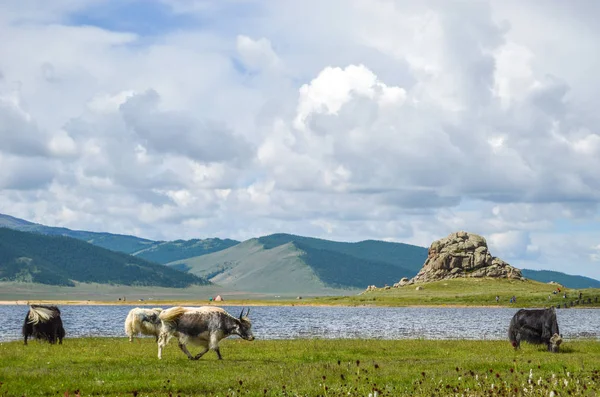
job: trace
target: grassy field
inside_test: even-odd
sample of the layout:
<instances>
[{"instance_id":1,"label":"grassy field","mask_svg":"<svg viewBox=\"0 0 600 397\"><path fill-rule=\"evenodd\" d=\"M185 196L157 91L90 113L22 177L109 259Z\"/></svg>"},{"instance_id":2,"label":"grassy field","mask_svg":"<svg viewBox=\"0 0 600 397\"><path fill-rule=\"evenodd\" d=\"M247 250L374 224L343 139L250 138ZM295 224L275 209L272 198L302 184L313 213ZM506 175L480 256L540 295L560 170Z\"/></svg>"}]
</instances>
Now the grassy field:
<instances>
[{"instance_id":1,"label":"grassy field","mask_svg":"<svg viewBox=\"0 0 600 397\"><path fill-rule=\"evenodd\" d=\"M386 306L391 307L414 306L485 306L546 307L573 303L575 307L600 307L600 289L575 289L561 288L560 294L552 294L557 286L534 281L520 281L501 279L457 279L421 284L421 290L417 290L415 285L388 289L381 288L360 294L355 291L346 291L346 295L314 296L303 296L300 300L294 295L283 296L266 294L253 294L237 291L225 291L216 286L179 289L82 284L75 287L61 287L20 283L0 283L0 301L25 303L29 301L34 302L54 302L60 304L124 304L117 298L127 296L126 304L160 306L185 305L204 305L209 303L209 297L220 294L226 299L218 305L329 305L352 306ZM592 303L576 304L580 291L585 299L592 298ZM511 296L516 296L516 304L509 301ZM567 299L562 297L566 291ZM499 301L494 300L499 295Z\"/></svg>"},{"instance_id":2,"label":"grassy field","mask_svg":"<svg viewBox=\"0 0 600 397\"><path fill-rule=\"evenodd\" d=\"M333 297L326 297L311 299L310 301L326 304L390 306L411 306L432 305L436 306L453 305L478 306L500 306L541 307L568 303L577 300L579 293L583 293L583 298L592 298L592 304L578 305L578 307L600 307L600 289L584 289L578 290L562 288L560 294L552 294L557 286L529 280L521 281L502 279L483 279L471 278L469 279L456 279L420 284L421 290L416 289L417 285L386 289L382 288L355 296ZM516 303L510 303L510 297L516 296ZM567 299L563 298L563 292L567 292ZM500 299L497 303L495 299L497 295ZM598 302L594 301L598 296Z\"/></svg>"},{"instance_id":3,"label":"grassy field","mask_svg":"<svg viewBox=\"0 0 600 397\"><path fill-rule=\"evenodd\" d=\"M293 291L287 295L246 292L214 285L206 286L194 286L186 288L171 288L82 283L76 283L76 287L65 287L41 284L12 282L0 282L0 301L42 301L91 301L111 303L123 303L118 299L126 297L127 303L136 304L142 299L146 302L163 301L185 301L208 302L210 297L220 295L227 300L268 301L292 300L298 296ZM329 295L356 294L360 291L352 290L331 290L329 294L322 293L319 295Z\"/></svg>"},{"instance_id":4,"label":"grassy field","mask_svg":"<svg viewBox=\"0 0 600 397\"><path fill-rule=\"evenodd\" d=\"M304 340L247 342L239 339L228 339L221 342L222 362L211 351L198 361L189 361L179 350L175 341L170 342L159 361L156 356L157 348L152 338L146 338L130 343L124 338L65 339L63 346L35 341L24 347L21 342L0 343L0 396L74 395L137 396L177 396L200 395L231 396L342 396L455 395L548 395L552 390L557 395L597 395L600 385L600 342L588 340L567 341L559 354L547 353L542 347L524 344L520 351L514 351L507 341L357 340Z\"/></svg>"}]
</instances>

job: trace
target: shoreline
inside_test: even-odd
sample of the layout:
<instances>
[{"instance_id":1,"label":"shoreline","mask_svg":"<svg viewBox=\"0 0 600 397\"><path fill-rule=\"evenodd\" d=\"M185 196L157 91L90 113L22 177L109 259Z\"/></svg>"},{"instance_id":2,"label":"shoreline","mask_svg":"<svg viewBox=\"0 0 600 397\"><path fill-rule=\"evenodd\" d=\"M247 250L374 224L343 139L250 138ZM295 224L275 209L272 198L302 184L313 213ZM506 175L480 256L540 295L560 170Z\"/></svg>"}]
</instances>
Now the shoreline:
<instances>
[{"instance_id":1,"label":"shoreline","mask_svg":"<svg viewBox=\"0 0 600 397\"><path fill-rule=\"evenodd\" d=\"M253 300L252 301L234 300L215 302L196 301L186 300L179 301L175 300L158 300L150 302L130 301L132 302L114 301L82 300L62 300L40 299L38 300L0 300L0 306L14 305L19 306L27 306L31 304L39 304L69 306L142 306L146 307L175 306L244 306L252 307L261 306L295 306L318 307L364 307L375 308L379 307L384 308L477 308L495 309L506 308L520 309L520 306L502 305L481 305L449 304L433 305L429 304L417 305L413 304L405 305L381 305L363 304L357 305L339 304L319 303L315 302L265 301L264 302ZM574 306L567 309L599 309L599 307L591 306Z\"/></svg>"}]
</instances>

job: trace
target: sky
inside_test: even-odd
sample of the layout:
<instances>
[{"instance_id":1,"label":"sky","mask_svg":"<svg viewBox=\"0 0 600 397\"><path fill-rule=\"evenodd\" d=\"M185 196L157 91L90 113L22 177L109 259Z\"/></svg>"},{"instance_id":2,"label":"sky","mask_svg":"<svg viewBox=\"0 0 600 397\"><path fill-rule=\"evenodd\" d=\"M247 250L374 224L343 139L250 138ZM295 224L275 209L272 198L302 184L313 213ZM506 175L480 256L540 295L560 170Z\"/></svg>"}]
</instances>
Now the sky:
<instances>
[{"instance_id":1,"label":"sky","mask_svg":"<svg viewBox=\"0 0 600 397\"><path fill-rule=\"evenodd\" d=\"M160 240L219 237L243 240L273 233L289 233L339 241L382 240L429 246L434 241L460 229L485 236L492 254L519 268L555 270L600 279L600 79L599 24L600 2L549 0L541 2L514 0L324 0L7 0L0 3L0 185L0 213L51 226L125 234Z\"/></svg>"}]
</instances>

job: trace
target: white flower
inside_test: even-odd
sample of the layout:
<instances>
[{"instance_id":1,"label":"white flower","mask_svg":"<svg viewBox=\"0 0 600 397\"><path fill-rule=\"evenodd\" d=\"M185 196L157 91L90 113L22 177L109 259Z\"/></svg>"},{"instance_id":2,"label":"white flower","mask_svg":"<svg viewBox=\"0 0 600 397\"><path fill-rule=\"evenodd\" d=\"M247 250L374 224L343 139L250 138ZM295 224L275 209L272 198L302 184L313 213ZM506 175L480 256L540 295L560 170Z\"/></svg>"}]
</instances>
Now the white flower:
<instances>
[{"instance_id":1,"label":"white flower","mask_svg":"<svg viewBox=\"0 0 600 397\"><path fill-rule=\"evenodd\" d=\"M549 393L549 397L555 397L555 395L554 391L552 391Z\"/></svg>"}]
</instances>

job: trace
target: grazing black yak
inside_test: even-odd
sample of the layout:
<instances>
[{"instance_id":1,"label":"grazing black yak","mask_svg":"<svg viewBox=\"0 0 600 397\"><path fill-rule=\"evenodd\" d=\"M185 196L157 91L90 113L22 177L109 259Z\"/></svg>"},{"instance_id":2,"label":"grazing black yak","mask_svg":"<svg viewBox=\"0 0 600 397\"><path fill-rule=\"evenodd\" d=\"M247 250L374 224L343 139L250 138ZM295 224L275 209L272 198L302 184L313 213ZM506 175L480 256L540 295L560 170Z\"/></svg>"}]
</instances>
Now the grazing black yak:
<instances>
[{"instance_id":1,"label":"grazing black yak","mask_svg":"<svg viewBox=\"0 0 600 397\"><path fill-rule=\"evenodd\" d=\"M534 309L530 310L524 309L519 310L513 317L509 326L509 339L513 347L516 349L520 347L520 342L525 341L534 344L546 344L549 352L558 352L562 339L560 335L556 314L556 309L553 307L549 309Z\"/></svg>"},{"instance_id":2,"label":"grazing black yak","mask_svg":"<svg viewBox=\"0 0 600 397\"><path fill-rule=\"evenodd\" d=\"M30 337L47 340L49 343L54 344L58 340L59 344L62 344L65 333L60 315L60 311L56 306L40 305L31 305L24 321L22 331L24 338L24 344L27 345L27 339Z\"/></svg>"}]
</instances>

